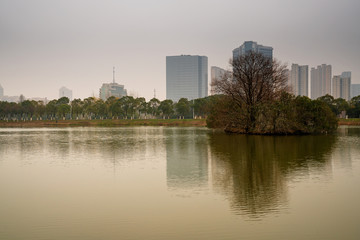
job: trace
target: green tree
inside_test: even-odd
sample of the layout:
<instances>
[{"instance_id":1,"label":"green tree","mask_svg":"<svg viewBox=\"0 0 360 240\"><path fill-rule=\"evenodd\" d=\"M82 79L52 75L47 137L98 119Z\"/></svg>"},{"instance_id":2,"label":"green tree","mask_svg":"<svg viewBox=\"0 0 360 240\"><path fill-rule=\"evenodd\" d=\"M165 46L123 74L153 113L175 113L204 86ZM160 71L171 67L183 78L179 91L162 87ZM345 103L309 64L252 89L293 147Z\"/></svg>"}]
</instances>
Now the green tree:
<instances>
[{"instance_id":1,"label":"green tree","mask_svg":"<svg viewBox=\"0 0 360 240\"><path fill-rule=\"evenodd\" d=\"M360 118L360 94L359 96L353 97L350 101L349 106L350 104L348 111L348 116L351 118Z\"/></svg>"},{"instance_id":2,"label":"green tree","mask_svg":"<svg viewBox=\"0 0 360 240\"><path fill-rule=\"evenodd\" d=\"M183 119L186 117L190 117L191 115L191 105L187 98L180 98L178 102L175 104L175 108L178 116L179 117Z\"/></svg>"},{"instance_id":3,"label":"green tree","mask_svg":"<svg viewBox=\"0 0 360 240\"><path fill-rule=\"evenodd\" d=\"M82 100L80 99L74 99L71 103L71 112L72 118L78 119L81 115L83 111L83 106L84 104Z\"/></svg>"},{"instance_id":4,"label":"green tree","mask_svg":"<svg viewBox=\"0 0 360 240\"><path fill-rule=\"evenodd\" d=\"M151 114L153 118L157 117L159 113L160 100L156 99L158 98L153 98L149 101L148 106L148 113L150 113Z\"/></svg>"},{"instance_id":5,"label":"green tree","mask_svg":"<svg viewBox=\"0 0 360 240\"><path fill-rule=\"evenodd\" d=\"M166 100L164 100L160 103L159 108L159 109L163 116L163 118L170 118L171 115L174 114L174 108L173 101L168 99Z\"/></svg>"}]
</instances>

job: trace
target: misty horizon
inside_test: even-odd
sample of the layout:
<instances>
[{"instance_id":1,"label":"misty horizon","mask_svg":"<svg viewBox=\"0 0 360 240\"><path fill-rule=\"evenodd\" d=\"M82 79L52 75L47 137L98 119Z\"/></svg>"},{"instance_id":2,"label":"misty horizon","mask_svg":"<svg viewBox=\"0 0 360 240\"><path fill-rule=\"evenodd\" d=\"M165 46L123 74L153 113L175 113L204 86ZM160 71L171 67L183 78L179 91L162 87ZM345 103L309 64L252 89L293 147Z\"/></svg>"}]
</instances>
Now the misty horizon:
<instances>
[{"instance_id":1,"label":"misty horizon","mask_svg":"<svg viewBox=\"0 0 360 240\"><path fill-rule=\"evenodd\" d=\"M16 1L2 0L0 4L0 52L0 83L4 90L4 95L15 96L22 94L27 98L38 97L57 100L59 88L65 86L73 91L73 98L98 97L101 84L112 82L113 76L112 67L116 66L116 82L125 86L130 95L152 99L155 88L157 99L164 100L166 94L165 57L184 54L207 56L209 60L208 68L214 65L228 70L233 49L238 47L245 41L255 41L260 44L273 47L274 57L290 67L292 63L314 67L324 63L332 65L333 75L338 75L345 71L352 71L352 83L359 83L360 72L358 68L360 61L360 31L358 27L360 3L354 0L339 1L306 1L299 4L283 0L273 1L258 0L251 3L243 1L160 1L139 1L135 3L130 1L50 1L39 0L33 1Z\"/></svg>"}]
</instances>

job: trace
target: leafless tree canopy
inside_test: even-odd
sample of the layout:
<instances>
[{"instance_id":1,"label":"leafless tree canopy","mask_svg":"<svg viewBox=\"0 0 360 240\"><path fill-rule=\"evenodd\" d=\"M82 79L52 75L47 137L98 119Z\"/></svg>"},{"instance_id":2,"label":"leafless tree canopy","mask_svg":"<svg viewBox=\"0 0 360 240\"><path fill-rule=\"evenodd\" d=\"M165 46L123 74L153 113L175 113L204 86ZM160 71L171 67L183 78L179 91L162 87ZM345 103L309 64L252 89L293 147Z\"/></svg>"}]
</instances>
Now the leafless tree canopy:
<instances>
[{"instance_id":1,"label":"leafless tree canopy","mask_svg":"<svg viewBox=\"0 0 360 240\"><path fill-rule=\"evenodd\" d=\"M225 73L221 79L217 79L213 84L215 88L216 93L228 96L234 104L236 104L238 108L242 109L246 116L245 118L246 124L245 130L246 132L250 130L251 126L255 121L256 113L256 108L259 104L266 103L279 99L282 91L287 91L287 81L286 66L281 64L276 60L267 57L259 53L251 52L230 61L232 71Z\"/></svg>"},{"instance_id":2,"label":"leafless tree canopy","mask_svg":"<svg viewBox=\"0 0 360 240\"><path fill-rule=\"evenodd\" d=\"M278 99L282 91L287 90L287 81L286 66L281 64L277 61L267 57L259 53L252 52L235 59L231 60L230 64L231 64L233 71L225 74L221 79L217 79L214 83L215 88L217 93L231 96L234 101L241 106L245 105L252 106L262 102L274 100Z\"/></svg>"}]
</instances>

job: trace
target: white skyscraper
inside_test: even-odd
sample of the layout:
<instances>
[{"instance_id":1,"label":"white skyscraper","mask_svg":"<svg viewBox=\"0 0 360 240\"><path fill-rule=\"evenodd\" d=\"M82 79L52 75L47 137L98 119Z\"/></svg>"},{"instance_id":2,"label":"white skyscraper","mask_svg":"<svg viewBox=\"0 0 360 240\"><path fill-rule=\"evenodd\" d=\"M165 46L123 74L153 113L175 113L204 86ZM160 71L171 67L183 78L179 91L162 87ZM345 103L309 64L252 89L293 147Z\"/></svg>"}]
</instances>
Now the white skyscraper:
<instances>
[{"instance_id":1,"label":"white skyscraper","mask_svg":"<svg viewBox=\"0 0 360 240\"><path fill-rule=\"evenodd\" d=\"M322 65L317 66L317 68L311 68L311 97L312 99L316 99L327 94L331 95L331 85L332 69L331 65L322 64Z\"/></svg>"},{"instance_id":2,"label":"white skyscraper","mask_svg":"<svg viewBox=\"0 0 360 240\"><path fill-rule=\"evenodd\" d=\"M227 71L219 67L213 66L211 68L211 89L210 93L211 95L215 94L215 90L213 86L213 83L216 81L214 80L219 80L223 77L226 72Z\"/></svg>"},{"instance_id":3,"label":"white skyscraper","mask_svg":"<svg viewBox=\"0 0 360 240\"><path fill-rule=\"evenodd\" d=\"M61 87L59 90L59 98L66 97L71 101L72 101L72 90L69 89L65 87Z\"/></svg>"},{"instance_id":4,"label":"white skyscraper","mask_svg":"<svg viewBox=\"0 0 360 240\"><path fill-rule=\"evenodd\" d=\"M178 56L166 56L166 98L172 100L176 102L181 98L186 98L189 100L200 98L208 96L208 58L205 56L182 55Z\"/></svg>"},{"instance_id":5,"label":"white skyscraper","mask_svg":"<svg viewBox=\"0 0 360 240\"><path fill-rule=\"evenodd\" d=\"M335 99L338 98L342 98L348 101L349 100L351 99L351 91L350 93L351 85L351 72L344 72L339 76L334 76L333 79L333 96Z\"/></svg>"},{"instance_id":6,"label":"white skyscraper","mask_svg":"<svg viewBox=\"0 0 360 240\"><path fill-rule=\"evenodd\" d=\"M308 96L308 65L305 65L301 66L297 64L292 64L292 65L289 76L289 85L291 89L291 92L295 95Z\"/></svg>"},{"instance_id":7,"label":"white skyscraper","mask_svg":"<svg viewBox=\"0 0 360 240\"><path fill-rule=\"evenodd\" d=\"M0 101L4 95L4 90L2 86L0 84Z\"/></svg>"},{"instance_id":8,"label":"white skyscraper","mask_svg":"<svg viewBox=\"0 0 360 240\"><path fill-rule=\"evenodd\" d=\"M233 50L233 59L234 59L251 51L258 53L260 53L272 59L273 55L273 48L268 46L258 45L257 42L249 41L245 41L241 46Z\"/></svg>"}]
</instances>

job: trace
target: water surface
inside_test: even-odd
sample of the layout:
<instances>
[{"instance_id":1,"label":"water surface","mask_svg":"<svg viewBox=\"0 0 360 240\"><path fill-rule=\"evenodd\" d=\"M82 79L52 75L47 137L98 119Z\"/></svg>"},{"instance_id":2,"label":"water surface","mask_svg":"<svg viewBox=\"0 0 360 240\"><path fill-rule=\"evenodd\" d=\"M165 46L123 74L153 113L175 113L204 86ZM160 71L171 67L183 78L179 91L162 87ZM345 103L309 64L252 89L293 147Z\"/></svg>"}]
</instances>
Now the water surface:
<instances>
[{"instance_id":1,"label":"water surface","mask_svg":"<svg viewBox=\"0 0 360 240\"><path fill-rule=\"evenodd\" d=\"M0 129L0 239L22 239L26 240L53 239L352 239L360 239L360 187L360 127L341 127L335 135L319 136L257 136L229 135L203 128L149 127L104 128L85 127L81 128Z\"/></svg>"}]
</instances>

